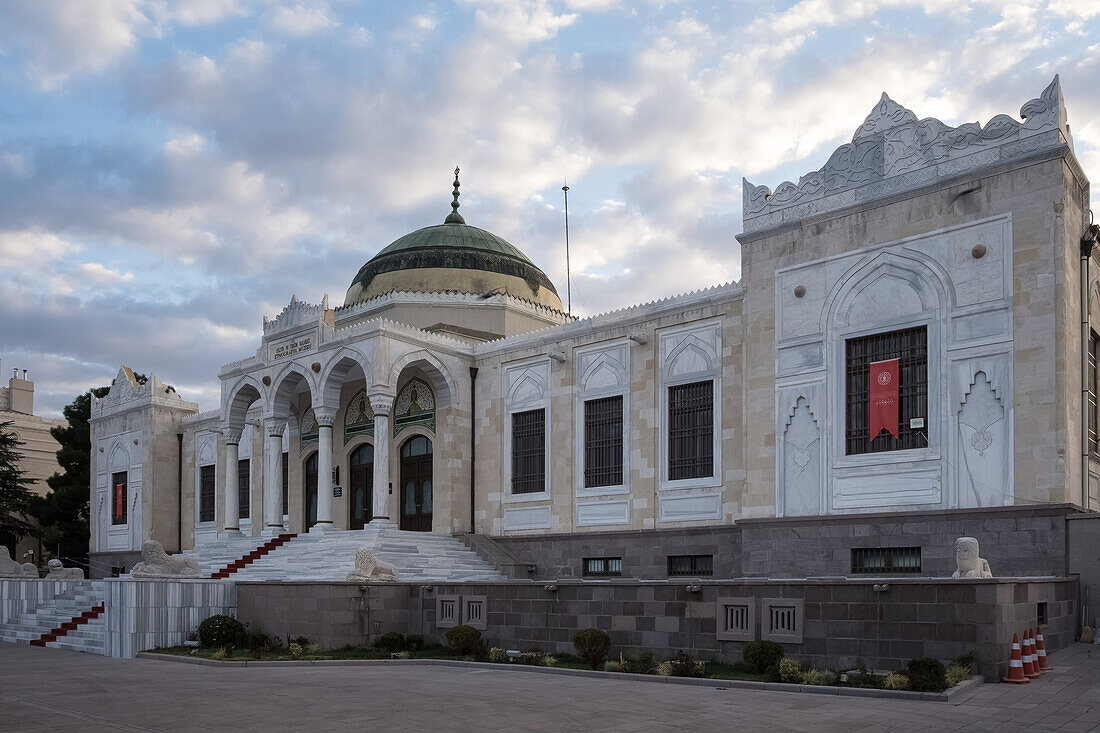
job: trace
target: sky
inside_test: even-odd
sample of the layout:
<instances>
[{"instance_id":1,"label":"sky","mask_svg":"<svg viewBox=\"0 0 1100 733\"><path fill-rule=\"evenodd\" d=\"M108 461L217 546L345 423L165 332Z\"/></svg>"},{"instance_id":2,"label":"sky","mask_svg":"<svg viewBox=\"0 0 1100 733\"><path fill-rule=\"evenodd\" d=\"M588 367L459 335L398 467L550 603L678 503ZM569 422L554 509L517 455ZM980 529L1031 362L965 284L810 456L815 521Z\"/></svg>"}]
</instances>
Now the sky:
<instances>
[{"instance_id":1,"label":"sky","mask_svg":"<svg viewBox=\"0 0 1100 733\"><path fill-rule=\"evenodd\" d=\"M1100 0L807 0L786 3L587 0L460 0L456 2L309 0L0 0L0 377L25 368L36 383L36 413L56 416L77 393L110 382L121 364L158 376L206 411L218 407L220 365L251 355L259 347L263 316L275 316L292 298L341 304L355 272L375 253L406 232L438 223L448 214L454 166L462 167L462 215L520 247L566 293L562 184L568 180L573 312L585 316L740 279L741 178L772 187L821 167L833 149L848 141L883 91L918 115L956 124L1014 115L1059 73L1079 161L1100 182Z\"/></svg>"}]
</instances>

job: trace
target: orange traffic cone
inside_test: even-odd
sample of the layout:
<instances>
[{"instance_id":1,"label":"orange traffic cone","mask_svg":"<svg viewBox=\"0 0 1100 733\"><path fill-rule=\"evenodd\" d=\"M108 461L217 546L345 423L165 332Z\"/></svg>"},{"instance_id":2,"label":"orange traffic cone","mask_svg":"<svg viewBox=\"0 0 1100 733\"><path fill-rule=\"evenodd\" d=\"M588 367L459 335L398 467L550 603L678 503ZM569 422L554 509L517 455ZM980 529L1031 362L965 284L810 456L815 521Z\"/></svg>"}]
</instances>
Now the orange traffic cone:
<instances>
[{"instance_id":1,"label":"orange traffic cone","mask_svg":"<svg viewBox=\"0 0 1100 733\"><path fill-rule=\"evenodd\" d=\"M1037 669L1036 661L1036 657L1031 636L1031 631L1029 628L1025 633L1023 652L1023 667L1025 675L1030 679L1038 678L1040 674Z\"/></svg>"},{"instance_id":2,"label":"orange traffic cone","mask_svg":"<svg viewBox=\"0 0 1100 733\"><path fill-rule=\"evenodd\" d=\"M1037 654L1039 669L1040 672L1045 672L1051 670L1052 668L1047 661L1047 657L1045 648L1044 637L1042 633L1041 627L1037 626L1036 629Z\"/></svg>"},{"instance_id":3,"label":"orange traffic cone","mask_svg":"<svg viewBox=\"0 0 1100 733\"><path fill-rule=\"evenodd\" d=\"M1009 664L1009 677L1002 678L1002 682L1017 684L1026 684L1031 681L1025 676L1022 663L1021 650L1018 635L1014 633L1011 649Z\"/></svg>"}]
</instances>

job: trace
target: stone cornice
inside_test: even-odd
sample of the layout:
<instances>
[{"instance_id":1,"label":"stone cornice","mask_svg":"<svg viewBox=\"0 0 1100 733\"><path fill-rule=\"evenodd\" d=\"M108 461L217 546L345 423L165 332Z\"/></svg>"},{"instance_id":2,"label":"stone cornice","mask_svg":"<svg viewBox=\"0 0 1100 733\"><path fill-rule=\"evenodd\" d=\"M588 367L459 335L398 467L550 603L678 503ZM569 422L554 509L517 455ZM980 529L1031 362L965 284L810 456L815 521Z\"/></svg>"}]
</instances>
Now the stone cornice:
<instances>
[{"instance_id":1,"label":"stone cornice","mask_svg":"<svg viewBox=\"0 0 1100 733\"><path fill-rule=\"evenodd\" d=\"M563 323L570 319L564 312L506 293L497 293L485 299L482 295L453 291L419 292L393 290L368 300L335 309L335 317L338 328L344 327L339 324L379 309L397 304L460 305L480 306L489 305L497 307L504 305L534 316Z\"/></svg>"},{"instance_id":2,"label":"stone cornice","mask_svg":"<svg viewBox=\"0 0 1100 733\"><path fill-rule=\"evenodd\" d=\"M743 226L746 234L772 229L807 217L849 207L902 192L921 188L930 184L1009 161L1026 158L1041 151L1066 146L1073 152L1059 80L1057 75L1040 96L1021 106L1022 123L1002 113L983 126L972 122L953 128L933 118L918 120L915 114L884 95L852 137L852 142L837 149L822 168L800 178L797 184L785 181L773 190L743 181Z\"/></svg>"},{"instance_id":3,"label":"stone cornice","mask_svg":"<svg viewBox=\"0 0 1100 733\"><path fill-rule=\"evenodd\" d=\"M474 358L482 358L515 349L547 344L553 344L561 340L577 338L591 333L604 331L658 318L673 313L681 313L688 309L724 299L733 300L743 297L743 290L740 282L731 282L691 292L641 304L577 320L571 323L553 326L476 345L473 349Z\"/></svg>"}]
</instances>

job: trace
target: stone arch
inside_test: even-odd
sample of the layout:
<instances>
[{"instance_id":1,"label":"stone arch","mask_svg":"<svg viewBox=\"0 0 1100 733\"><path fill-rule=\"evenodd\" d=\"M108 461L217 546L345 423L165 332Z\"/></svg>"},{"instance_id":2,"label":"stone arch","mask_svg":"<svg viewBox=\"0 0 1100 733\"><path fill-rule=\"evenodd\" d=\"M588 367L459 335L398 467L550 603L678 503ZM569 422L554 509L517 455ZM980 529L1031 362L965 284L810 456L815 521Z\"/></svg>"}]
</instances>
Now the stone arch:
<instances>
[{"instance_id":1,"label":"stone arch","mask_svg":"<svg viewBox=\"0 0 1100 733\"><path fill-rule=\"evenodd\" d=\"M222 423L226 425L233 430L240 430L244 428L246 414L252 405L258 401L263 401L265 391L260 382L250 375L244 375L228 390L229 397L223 405Z\"/></svg>"},{"instance_id":2,"label":"stone arch","mask_svg":"<svg viewBox=\"0 0 1100 733\"><path fill-rule=\"evenodd\" d=\"M390 369L389 384L396 388L399 383L400 376L405 369L411 366L417 367L424 373L434 390L437 408L443 408L455 406L459 392L453 376L450 371L440 359L426 350L421 349L409 353L396 360Z\"/></svg>"},{"instance_id":3,"label":"stone arch","mask_svg":"<svg viewBox=\"0 0 1100 733\"><path fill-rule=\"evenodd\" d=\"M689 374L707 372L711 371L713 367L709 346L696 336L692 334L676 347L670 355L668 360L667 375L673 377Z\"/></svg>"},{"instance_id":4,"label":"stone arch","mask_svg":"<svg viewBox=\"0 0 1100 733\"><path fill-rule=\"evenodd\" d=\"M304 383L312 399L318 392L316 382L312 371L303 365L296 363L291 363L285 367L273 381L272 395L268 407L271 416L277 419L287 419L294 411L294 397L298 394L300 386Z\"/></svg>"},{"instance_id":5,"label":"stone arch","mask_svg":"<svg viewBox=\"0 0 1100 733\"><path fill-rule=\"evenodd\" d=\"M583 390L598 389L623 386L625 375L624 366L617 360L610 357L606 354L601 354L586 370L581 379L581 385Z\"/></svg>"},{"instance_id":6,"label":"stone arch","mask_svg":"<svg viewBox=\"0 0 1100 733\"><path fill-rule=\"evenodd\" d=\"M546 397L547 386L533 370L527 370L517 381L509 393L509 404L514 406L540 401Z\"/></svg>"},{"instance_id":7,"label":"stone arch","mask_svg":"<svg viewBox=\"0 0 1100 733\"><path fill-rule=\"evenodd\" d=\"M110 450L107 465L109 471L124 470L128 470L130 466L130 459L128 450L122 440L116 440L113 444Z\"/></svg>"},{"instance_id":8,"label":"stone arch","mask_svg":"<svg viewBox=\"0 0 1100 733\"><path fill-rule=\"evenodd\" d=\"M319 404L336 411L339 407L341 390L344 383L348 380L349 376L357 367L362 373L365 384L369 387L373 380L373 371L370 361L358 350L348 347L344 347L334 354L322 370L319 380L319 388L315 396L319 400Z\"/></svg>"},{"instance_id":9,"label":"stone arch","mask_svg":"<svg viewBox=\"0 0 1100 733\"><path fill-rule=\"evenodd\" d=\"M936 262L909 254L902 255L891 252L882 252L877 255L853 267L840 279L826 298L825 306L822 310L822 330L827 331L830 324L844 327L856 320L866 323L894 321L923 314L933 316L944 315L953 307L955 298L950 278Z\"/></svg>"}]
</instances>

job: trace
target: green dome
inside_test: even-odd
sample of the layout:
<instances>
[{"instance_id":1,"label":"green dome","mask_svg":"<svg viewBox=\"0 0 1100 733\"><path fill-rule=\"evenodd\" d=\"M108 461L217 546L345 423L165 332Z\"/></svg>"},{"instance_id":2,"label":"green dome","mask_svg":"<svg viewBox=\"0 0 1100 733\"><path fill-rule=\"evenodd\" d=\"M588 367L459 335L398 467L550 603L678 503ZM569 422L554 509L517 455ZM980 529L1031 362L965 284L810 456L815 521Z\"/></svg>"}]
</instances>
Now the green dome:
<instances>
[{"instance_id":1,"label":"green dome","mask_svg":"<svg viewBox=\"0 0 1100 733\"><path fill-rule=\"evenodd\" d=\"M366 300L394 290L435 292L450 291L481 294L488 291L503 292L561 310L561 303L554 286L546 275L517 248L499 236L467 224L458 212L458 183L456 170L453 210L443 224L422 228L398 238L363 265L349 287L345 305Z\"/></svg>"}]
</instances>

